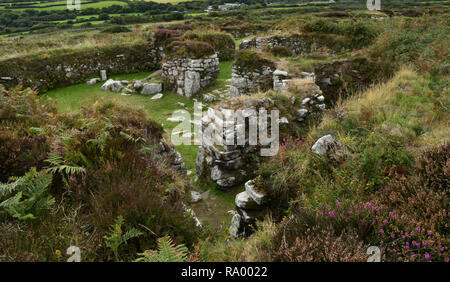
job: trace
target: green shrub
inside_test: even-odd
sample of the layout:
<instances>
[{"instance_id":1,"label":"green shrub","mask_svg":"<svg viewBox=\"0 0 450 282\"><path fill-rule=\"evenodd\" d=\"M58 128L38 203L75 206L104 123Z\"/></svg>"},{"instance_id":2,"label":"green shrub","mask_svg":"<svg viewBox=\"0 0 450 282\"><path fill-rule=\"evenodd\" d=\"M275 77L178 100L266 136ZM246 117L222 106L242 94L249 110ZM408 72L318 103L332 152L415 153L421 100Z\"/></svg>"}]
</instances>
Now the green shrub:
<instances>
[{"instance_id":1,"label":"green shrub","mask_svg":"<svg viewBox=\"0 0 450 282\"><path fill-rule=\"evenodd\" d=\"M0 197L2 217L8 220L4 223L15 225L17 220L38 217L31 224L11 229L0 243L0 252L6 254L17 253L11 257L27 260L40 260L44 259L62 261L63 257L55 255L55 249L65 250L75 237L80 240L78 246L86 249L87 260L132 260L136 253L156 247L156 238L170 235L178 245L182 243L191 248L202 235L193 218L185 213L184 203L190 186L187 178L171 167L168 160L159 152L162 130L160 125L147 119L143 110L138 111L108 103L98 102L75 115L61 115L50 113L51 103L40 104L38 97L28 90L22 91L3 92L0 100L7 105L0 114L2 118L1 131L8 134L17 130L16 124L26 123L25 133L46 134L45 144L52 152L45 151L44 157L48 162L38 159L42 167L41 173L35 170L11 183L0 186L5 193ZM128 230L138 229L144 234L130 239L115 250L113 259L103 239L108 232L119 216L124 218L123 229ZM14 164L16 160L8 155L2 147L0 158ZM28 242L22 230L26 231L33 240ZM52 206L53 198L59 203L57 210ZM44 216L43 211L51 208L51 212ZM28 123L41 126L33 129ZM53 242L46 240L47 233ZM31 179L31 173L37 177ZM42 255L34 252L42 251Z\"/></svg>"},{"instance_id":2,"label":"green shrub","mask_svg":"<svg viewBox=\"0 0 450 282\"><path fill-rule=\"evenodd\" d=\"M380 32L378 27L372 22L368 20L359 19L355 21L339 21L335 22L328 19L320 18L310 18L305 21L301 27L301 30L308 32L312 32L328 34L332 34L343 35L352 41L352 48L361 48L368 45L373 42Z\"/></svg>"},{"instance_id":3,"label":"green shrub","mask_svg":"<svg viewBox=\"0 0 450 282\"><path fill-rule=\"evenodd\" d=\"M263 58L261 54L257 52L250 50L243 50L239 52L238 51L234 65L240 70L247 72L260 71L262 71L263 67L267 66L268 67L275 68L275 64L271 61L265 58Z\"/></svg>"},{"instance_id":4,"label":"green shrub","mask_svg":"<svg viewBox=\"0 0 450 282\"><path fill-rule=\"evenodd\" d=\"M131 32L131 29L128 28L124 26L114 26L107 28L103 30L102 29L102 33L116 33Z\"/></svg>"},{"instance_id":5,"label":"green shrub","mask_svg":"<svg viewBox=\"0 0 450 282\"><path fill-rule=\"evenodd\" d=\"M198 59L203 58L207 56L213 55L215 52L214 48L209 44L205 42L196 41L192 41L188 40L189 41L174 41L169 44L166 48L166 54L170 57L190 58L194 59Z\"/></svg>"},{"instance_id":6,"label":"green shrub","mask_svg":"<svg viewBox=\"0 0 450 282\"><path fill-rule=\"evenodd\" d=\"M209 43L214 49L218 53L219 61L228 61L234 59L235 51L236 47L234 38L230 34L222 32L211 32L201 33L189 32L184 35L185 39L200 41Z\"/></svg>"},{"instance_id":7,"label":"green shrub","mask_svg":"<svg viewBox=\"0 0 450 282\"><path fill-rule=\"evenodd\" d=\"M290 57L294 55L294 54L289 48L282 46L277 46L273 47L269 50L274 56L281 57Z\"/></svg>"}]
</instances>

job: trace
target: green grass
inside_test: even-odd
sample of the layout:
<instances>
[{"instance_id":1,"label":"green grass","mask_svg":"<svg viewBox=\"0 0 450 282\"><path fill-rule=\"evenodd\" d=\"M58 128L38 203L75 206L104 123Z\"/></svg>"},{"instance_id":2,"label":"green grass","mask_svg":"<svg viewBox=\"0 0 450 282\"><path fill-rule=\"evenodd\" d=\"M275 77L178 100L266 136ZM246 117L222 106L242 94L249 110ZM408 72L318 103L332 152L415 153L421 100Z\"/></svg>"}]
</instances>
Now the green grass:
<instances>
[{"instance_id":1,"label":"green grass","mask_svg":"<svg viewBox=\"0 0 450 282\"><path fill-rule=\"evenodd\" d=\"M149 1L150 1L158 3L168 3L175 4L183 2L192 1L190 0L143 0L148 2Z\"/></svg>"},{"instance_id":2,"label":"green grass","mask_svg":"<svg viewBox=\"0 0 450 282\"><path fill-rule=\"evenodd\" d=\"M102 20L96 20L98 21L94 21L82 22L73 24L73 26L78 26L89 23L93 25L102 24L106 21Z\"/></svg>"},{"instance_id":3,"label":"green grass","mask_svg":"<svg viewBox=\"0 0 450 282\"><path fill-rule=\"evenodd\" d=\"M59 112L70 112L79 113L82 106L88 106L94 104L97 100L110 101L115 101L120 104L134 108L143 108L147 113L149 118L163 125L166 132L170 136L173 128L178 125L178 122L172 122L166 120L170 117L174 111L181 109L177 102L185 103L185 109L193 114L194 101L173 93L163 92L164 95L162 99L155 100L151 100L151 95L144 95L134 94L136 95L123 96L119 93L108 91L104 91L100 89L101 83L94 85L88 85L84 83L63 88L51 90L43 96L44 99L51 98L57 101L57 107ZM195 176L195 161L197 154L198 146L179 145L177 148L183 156L188 169L192 171ZM232 62L221 62L220 67L221 71L215 84L199 94L217 89L225 87L225 80L231 78L231 72ZM148 76L150 73L138 73L134 74L110 76L114 79L125 80L142 79Z\"/></svg>"}]
</instances>

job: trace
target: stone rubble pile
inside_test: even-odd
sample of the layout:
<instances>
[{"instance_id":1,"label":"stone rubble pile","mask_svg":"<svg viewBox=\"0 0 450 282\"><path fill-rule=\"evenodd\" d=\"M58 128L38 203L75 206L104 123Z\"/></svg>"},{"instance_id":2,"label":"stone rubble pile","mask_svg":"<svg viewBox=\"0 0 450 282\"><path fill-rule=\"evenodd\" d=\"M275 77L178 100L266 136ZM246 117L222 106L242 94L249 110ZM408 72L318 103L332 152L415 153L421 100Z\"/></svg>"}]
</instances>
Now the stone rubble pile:
<instances>
[{"instance_id":1,"label":"stone rubble pile","mask_svg":"<svg viewBox=\"0 0 450 282\"><path fill-rule=\"evenodd\" d=\"M273 73L273 90L278 91L286 89L287 84L289 80L288 72L276 69Z\"/></svg>"},{"instance_id":2,"label":"stone rubble pile","mask_svg":"<svg viewBox=\"0 0 450 282\"><path fill-rule=\"evenodd\" d=\"M148 95L157 94L151 99L158 99L162 97L162 93L159 93L163 91L163 84L156 82L149 82L145 80L134 80L130 82L126 80L118 81L119 80L108 79L101 87L102 90L107 91L120 92L124 95L133 94L139 94ZM97 78L88 81L87 84L91 85L95 84L100 80Z\"/></svg>"},{"instance_id":3,"label":"stone rubble pile","mask_svg":"<svg viewBox=\"0 0 450 282\"><path fill-rule=\"evenodd\" d=\"M259 113L259 109L266 109L269 113L271 108L276 108L275 103L272 99L266 97L262 98L257 98L249 96L249 97L241 101L234 107L233 111L228 108L227 103L217 105L214 109L210 108L201 118L201 122L203 138L207 129L215 129L212 142L209 144L205 142L199 147L196 162L196 168L197 174L201 179L214 182L221 189L227 189L242 183L253 177L253 173L260 163L265 157L260 154L262 147L258 144L254 145L249 143L248 135L249 131L248 120L251 113ZM305 79L292 79L286 84L292 92L290 110L290 120L284 116L278 118L278 124L288 124L292 122L296 126L301 126L307 123L309 119L315 119L320 118L321 113L327 107L324 103L325 99L319 87L314 83ZM239 133L237 132L243 128L246 138L243 142L238 143ZM242 116L246 116L246 126L238 125L238 117L242 120ZM267 133L271 133L271 122L268 122L268 126L264 129ZM236 141L233 143L238 145L226 145L227 138ZM234 127L226 128L231 123Z\"/></svg>"}]
</instances>

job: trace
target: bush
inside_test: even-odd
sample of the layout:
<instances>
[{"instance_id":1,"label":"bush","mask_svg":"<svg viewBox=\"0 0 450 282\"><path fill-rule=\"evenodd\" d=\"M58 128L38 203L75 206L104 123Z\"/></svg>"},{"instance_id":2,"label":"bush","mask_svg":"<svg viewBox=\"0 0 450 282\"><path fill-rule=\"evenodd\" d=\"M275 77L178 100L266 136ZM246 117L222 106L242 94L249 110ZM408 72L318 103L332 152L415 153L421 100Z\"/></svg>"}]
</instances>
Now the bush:
<instances>
[{"instance_id":1,"label":"bush","mask_svg":"<svg viewBox=\"0 0 450 282\"><path fill-rule=\"evenodd\" d=\"M418 175L421 180L421 184L432 189L436 191L444 191L450 187L450 142L447 142L441 146L437 148L432 148L425 152L420 159L418 163Z\"/></svg>"},{"instance_id":2,"label":"bush","mask_svg":"<svg viewBox=\"0 0 450 282\"><path fill-rule=\"evenodd\" d=\"M168 44L173 41L177 41L181 40L181 38L182 32L178 30L171 30L162 28L157 30L154 35L154 44L157 46L164 46Z\"/></svg>"},{"instance_id":3,"label":"bush","mask_svg":"<svg viewBox=\"0 0 450 282\"><path fill-rule=\"evenodd\" d=\"M301 30L308 32L343 35L352 41L352 48L361 48L366 46L373 42L379 33L379 28L369 21L360 19L355 21L342 21L334 22L327 19L319 18L311 18L306 20L302 26L301 25Z\"/></svg>"},{"instance_id":4,"label":"bush","mask_svg":"<svg viewBox=\"0 0 450 282\"><path fill-rule=\"evenodd\" d=\"M319 213L317 214L311 211L305 210L295 215L294 217L284 220L273 238L271 250L269 252L274 261L295 262L335 262L366 261L368 256L366 253L367 245L363 244L358 236L357 230L350 226L345 230L337 230L333 225L333 219L329 215L323 216Z\"/></svg>"},{"instance_id":5,"label":"bush","mask_svg":"<svg viewBox=\"0 0 450 282\"><path fill-rule=\"evenodd\" d=\"M102 33L116 33L131 32L131 29L128 28L124 26L114 26L107 28L103 30L102 29Z\"/></svg>"},{"instance_id":6,"label":"bush","mask_svg":"<svg viewBox=\"0 0 450 282\"><path fill-rule=\"evenodd\" d=\"M235 54L235 48L236 50L235 41L231 34L220 32L213 32L199 33L191 32L185 34L184 37L189 40L194 40L206 42L210 44L218 54L218 56L220 61L228 61L233 59Z\"/></svg>"},{"instance_id":7,"label":"bush","mask_svg":"<svg viewBox=\"0 0 450 282\"><path fill-rule=\"evenodd\" d=\"M170 57L176 57L187 58L198 59L203 58L207 56L213 55L215 52L214 48L209 44L205 42L195 41L191 41L174 41L166 47L166 54Z\"/></svg>"},{"instance_id":8,"label":"bush","mask_svg":"<svg viewBox=\"0 0 450 282\"><path fill-rule=\"evenodd\" d=\"M435 75L448 75L450 71L450 67L448 63L448 52L445 51L448 44L449 27L446 23L446 17L422 17L415 19L397 19L396 23L382 33L370 48L370 55L378 60L398 64L410 64L415 66L423 72L429 72Z\"/></svg>"},{"instance_id":9,"label":"bush","mask_svg":"<svg viewBox=\"0 0 450 282\"><path fill-rule=\"evenodd\" d=\"M252 72L256 70L261 72L264 66L275 68L275 64L271 61L262 57L263 56L259 53L251 50L243 50L239 52L238 51L234 65L240 70L247 72Z\"/></svg>"}]
</instances>

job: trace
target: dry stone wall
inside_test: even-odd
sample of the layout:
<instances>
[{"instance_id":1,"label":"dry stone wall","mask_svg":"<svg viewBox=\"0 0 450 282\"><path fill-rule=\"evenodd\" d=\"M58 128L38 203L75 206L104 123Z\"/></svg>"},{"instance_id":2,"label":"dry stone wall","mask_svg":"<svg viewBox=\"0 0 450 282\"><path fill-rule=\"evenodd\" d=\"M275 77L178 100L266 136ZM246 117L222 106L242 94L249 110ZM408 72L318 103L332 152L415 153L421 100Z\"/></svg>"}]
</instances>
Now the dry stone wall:
<instances>
[{"instance_id":1,"label":"dry stone wall","mask_svg":"<svg viewBox=\"0 0 450 282\"><path fill-rule=\"evenodd\" d=\"M260 91L267 91L273 87L273 74L276 68L272 65L265 65L258 69L244 69L234 65L232 69L232 77L230 91L230 96L234 97L251 94Z\"/></svg>"},{"instance_id":2,"label":"dry stone wall","mask_svg":"<svg viewBox=\"0 0 450 282\"><path fill-rule=\"evenodd\" d=\"M162 59L164 55L161 48L150 45L145 43L129 46L109 46L79 50L58 50L53 53L27 56L8 59L0 61L0 81L8 87L10 87L20 84L26 87L36 88L43 91L79 83L91 75L100 75L100 70L106 70L108 74L122 74L143 71L150 71L159 68L159 63Z\"/></svg>"},{"instance_id":3,"label":"dry stone wall","mask_svg":"<svg viewBox=\"0 0 450 282\"><path fill-rule=\"evenodd\" d=\"M263 37L256 37L248 39L242 41L239 46L239 50L248 49L254 49L264 51L274 47L284 47L290 49L293 53L298 54L307 53L313 51L315 47L307 38L301 35L295 34L294 35Z\"/></svg>"},{"instance_id":4,"label":"dry stone wall","mask_svg":"<svg viewBox=\"0 0 450 282\"><path fill-rule=\"evenodd\" d=\"M217 54L213 54L213 55L198 59L184 58L175 58L164 61L162 65L162 77L164 81L164 88L174 90L180 95L191 97L204 88L214 83L219 73L219 62Z\"/></svg>"}]
</instances>

